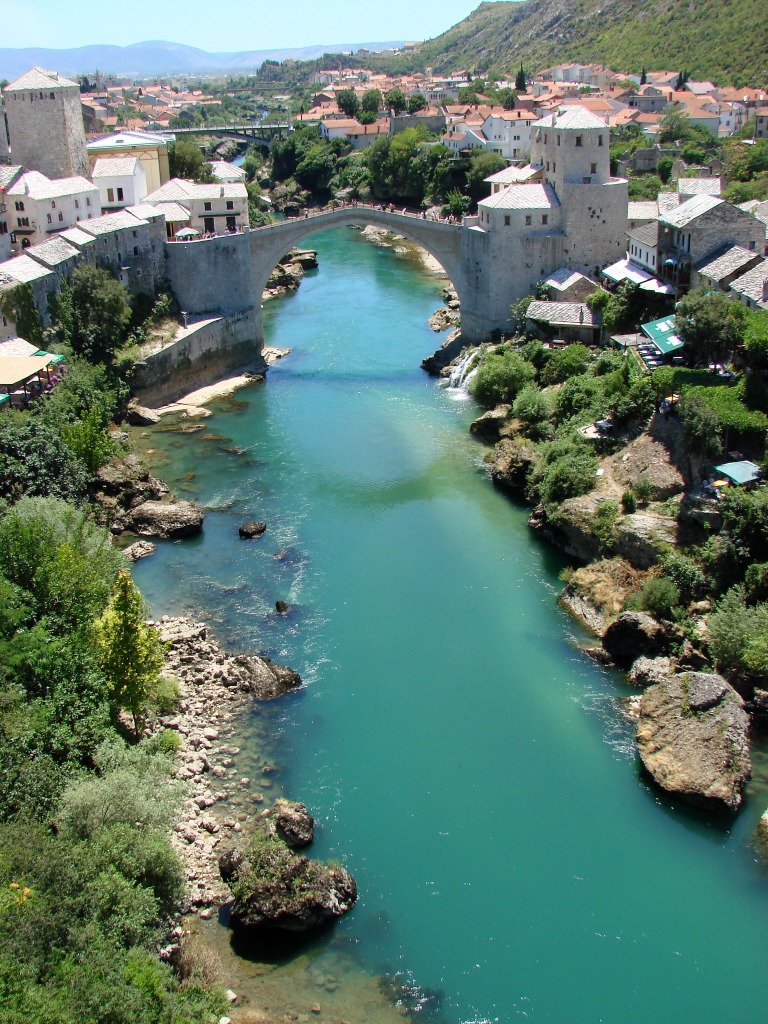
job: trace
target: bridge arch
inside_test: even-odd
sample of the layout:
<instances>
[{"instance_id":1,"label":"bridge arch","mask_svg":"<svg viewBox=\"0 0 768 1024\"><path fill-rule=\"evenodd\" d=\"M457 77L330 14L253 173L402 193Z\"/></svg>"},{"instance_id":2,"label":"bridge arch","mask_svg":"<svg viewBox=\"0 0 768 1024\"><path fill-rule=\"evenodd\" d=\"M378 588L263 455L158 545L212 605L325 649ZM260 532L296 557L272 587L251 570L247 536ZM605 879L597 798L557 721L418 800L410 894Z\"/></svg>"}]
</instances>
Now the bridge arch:
<instances>
[{"instance_id":1,"label":"bridge arch","mask_svg":"<svg viewBox=\"0 0 768 1024\"><path fill-rule=\"evenodd\" d=\"M391 213L365 204L330 210L253 229L249 233L253 280L252 285L255 294L261 295L272 272L283 256L292 248L299 245L312 234L336 226L370 224L402 235L421 246L441 264L452 283L461 303L465 289L465 282L461 253L461 226L425 219L415 214Z\"/></svg>"}]
</instances>

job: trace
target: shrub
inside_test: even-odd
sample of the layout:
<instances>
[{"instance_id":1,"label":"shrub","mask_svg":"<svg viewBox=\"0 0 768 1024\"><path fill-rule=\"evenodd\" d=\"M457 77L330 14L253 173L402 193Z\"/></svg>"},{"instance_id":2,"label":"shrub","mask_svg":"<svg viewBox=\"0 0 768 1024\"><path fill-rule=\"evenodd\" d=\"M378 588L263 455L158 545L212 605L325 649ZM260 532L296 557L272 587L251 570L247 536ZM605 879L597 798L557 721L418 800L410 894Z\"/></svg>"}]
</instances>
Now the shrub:
<instances>
[{"instance_id":1,"label":"shrub","mask_svg":"<svg viewBox=\"0 0 768 1024\"><path fill-rule=\"evenodd\" d=\"M641 477L631 482L630 487L637 501L642 505L647 505L651 500L653 496L653 486L648 479Z\"/></svg>"},{"instance_id":2,"label":"shrub","mask_svg":"<svg viewBox=\"0 0 768 1024\"><path fill-rule=\"evenodd\" d=\"M739 675L757 675L764 678L768 675L768 604L762 603L751 606L747 605L744 586L738 585L729 590L718 604L709 621L709 647L718 667L724 672Z\"/></svg>"},{"instance_id":3,"label":"shrub","mask_svg":"<svg viewBox=\"0 0 768 1024\"><path fill-rule=\"evenodd\" d=\"M498 353L488 355L473 378L469 388L475 400L488 407L492 407L502 403L513 401L517 394L535 378L535 368L515 352Z\"/></svg>"},{"instance_id":4,"label":"shrub","mask_svg":"<svg viewBox=\"0 0 768 1024\"><path fill-rule=\"evenodd\" d=\"M62 429L62 440L75 456L81 460L90 474L94 473L117 453L117 446L100 423L101 418L98 409L91 409L74 423L66 424Z\"/></svg>"},{"instance_id":5,"label":"shrub","mask_svg":"<svg viewBox=\"0 0 768 1024\"><path fill-rule=\"evenodd\" d=\"M751 492L739 487L729 487L726 491L722 504L722 510L724 526L743 558L759 562L768 561L768 486L763 486Z\"/></svg>"},{"instance_id":6,"label":"shrub","mask_svg":"<svg viewBox=\"0 0 768 1024\"><path fill-rule=\"evenodd\" d=\"M531 475L531 490L546 506L555 506L569 498L588 493L595 486L595 473L599 463L591 448L572 437L563 437L542 446L542 456Z\"/></svg>"},{"instance_id":7,"label":"shrub","mask_svg":"<svg viewBox=\"0 0 768 1024\"><path fill-rule=\"evenodd\" d=\"M599 503L596 512L594 526L595 533L599 540L602 548L609 548L614 538L614 534L615 524L619 514L619 507L618 503L610 499L606 499Z\"/></svg>"},{"instance_id":8,"label":"shrub","mask_svg":"<svg viewBox=\"0 0 768 1024\"><path fill-rule=\"evenodd\" d=\"M707 580L699 564L690 557L678 551L673 551L664 555L660 562L662 570L678 589L681 598L686 604L693 600L703 597L707 591Z\"/></svg>"},{"instance_id":9,"label":"shrub","mask_svg":"<svg viewBox=\"0 0 768 1024\"><path fill-rule=\"evenodd\" d=\"M714 410L699 396L687 392L677 406L683 426L683 440L686 451L690 454L710 459L717 459L722 452L722 444L720 434L720 420Z\"/></svg>"},{"instance_id":10,"label":"shrub","mask_svg":"<svg viewBox=\"0 0 768 1024\"><path fill-rule=\"evenodd\" d=\"M751 604L768 601L768 562L752 564L746 571L744 582L747 602Z\"/></svg>"},{"instance_id":11,"label":"shrub","mask_svg":"<svg viewBox=\"0 0 768 1024\"><path fill-rule=\"evenodd\" d=\"M636 498L634 493L631 489L627 489L623 492L621 501L622 509L625 514L634 514L636 511Z\"/></svg>"},{"instance_id":12,"label":"shrub","mask_svg":"<svg viewBox=\"0 0 768 1024\"><path fill-rule=\"evenodd\" d=\"M680 594L678 588L671 580L663 577L647 579L640 592L640 600L641 606L657 619L671 619L675 609L680 603Z\"/></svg>"},{"instance_id":13,"label":"shrub","mask_svg":"<svg viewBox=\"0 0 768 1024\"><path fill-rule=\"evenodd\" d=\"M518 394L514 402L512 412L515 417L527 423L536 423L549 419L552 413L552 407L549 397L534 384L528 384Z\"/></svg>"},{"instance_id":14,"label":"shrub","mask_svg":"<svg viewBox=\"0 0 768 1024\"><path fill-rule=\"evenodd\" d=\"M603 391L601 381L589 375L582 375L566 381L557 394L556 401L556 420L561 423L575 416L592 417L599 415L602 411Z\"/></svg>"},{"instance_id":15,"label":"shrub","mask_svg":"<svg viewBox=\"0 0 768 1024\"><path fill-rule=\"evenodd\" d=\"M590 351L586 346L579 344L573 344L555 352L549 360L542 371L542 382L548 385L562 383L573 377L583 374L588 367L592 357Z\"/></svg>"},{"instance_id":16,"label":"shrub","mask_svg":"<svg viewBox=\"0 0 768 1024\"><path fill-rule=\"evenodd\" d=\"M0 497L11 504L26 495L61 498L79 504L86 497L89 475L86 465L64 442L54 429L30 417L14 413L4 413L0 421Z\"/></svg>"}]
</instances>

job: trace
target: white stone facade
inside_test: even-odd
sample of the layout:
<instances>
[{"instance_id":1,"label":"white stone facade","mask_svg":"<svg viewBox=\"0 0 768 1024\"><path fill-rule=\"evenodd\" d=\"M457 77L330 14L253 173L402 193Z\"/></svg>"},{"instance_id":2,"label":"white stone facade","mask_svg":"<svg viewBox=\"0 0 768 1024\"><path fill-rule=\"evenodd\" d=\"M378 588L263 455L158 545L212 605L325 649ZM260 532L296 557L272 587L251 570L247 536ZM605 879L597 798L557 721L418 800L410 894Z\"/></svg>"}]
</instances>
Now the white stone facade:
<instances>
[{"instance_id":1,"label":"white stone facade","mask_svg":"<svg viewBox=\"0 0 768 1024\"><path fill-rule=\"evenodd\" d=\"M227 183L199 184L181 179L173 179L160 189L147 195L144 202L161 210L164 204L178 204L190 212L190 227L203 235L227 234L242 231L249 226L247 189L243 183Z\"/></svg>"},{"instance_id":2,"label":"white stone facade","mask_svg":"<svg viewBox=\"0 0 768 1024\"><path fill-rule=\"evenodd\" d=\"M17 177L7 190L6 202L14 250L24 249L41 242L50 235L71 227L78 223L102 215L98 189L94 184L80 176L51 180L38 171L29 171Z\"/></svg>"},{"instance_id":3,"label":"white stone facade","mask_svg":"<svg viewBox=\"0 0 768 1024\"><path fill-rule=\"evenodd\" d=\"M102 210L107 213L143 202L148 192L146 177L143 166L136 156L127 155L122 157L114 157L100 158L95 161L92 172L93 183L98 187Z\"/></svg>"},{"instance_id":4,"label":"white stone facade","mask_svg":"<svg viewBox=\"0 0 768 1024\"><path fill-rule=\"evenodd\" d=\"M78 84L51 71L34 67L5 88L3 92L13 161L52 178L62 178L87 175L89 171L79 89Z\"/></svg>"},{"instance_id":5,"label":"white stone facade","mask_svg":"<svg viewBox=\"0 0 768 1024\"><path fill-rule=\"evenodd\" d=\"M508 161L521 161L528 158L531 145L531 129L536 119L528 110L512 110L489 115L483 124L482 131L486 139L486 150L497 153Z\"/></svg>"}]
</instances>

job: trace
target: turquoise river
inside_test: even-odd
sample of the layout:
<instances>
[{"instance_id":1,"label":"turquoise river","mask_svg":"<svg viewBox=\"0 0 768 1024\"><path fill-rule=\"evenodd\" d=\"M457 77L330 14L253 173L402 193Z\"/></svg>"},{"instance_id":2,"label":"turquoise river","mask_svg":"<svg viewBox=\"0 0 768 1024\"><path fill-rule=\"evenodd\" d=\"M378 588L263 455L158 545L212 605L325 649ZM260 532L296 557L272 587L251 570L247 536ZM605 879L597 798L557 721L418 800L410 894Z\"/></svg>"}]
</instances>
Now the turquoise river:
<instances>
[{"instance_id":1,"label":"turquoise river","mask_svg":"<svg viewBox=\"0 0 768 1024\"><path fill-rule=\"evenodd\" d=\"M164 545L136 567L136 578L156 614L194 611L211 621L220 640L240 651L259 649L299 670L307 685L268 710L279 789L308 803L319 824L313 855L340 859L359 881L360 902L332 933L307 948L313 957L331 948L351 951L360 970L397 978L424 1020L632 1024L766 1021L768 878L749 841L768 801L765 746L755 747L755 775L745 807L734 822L711 820L662 797L641 776L621 701L629 689L620 677L590 662L576 647L577 626L555 604L561 558L529 533L526 511L493 489L482 463L485 451L466 431L477 410L425 375L418 363L437 343L425 320L440 302L440 283L410 258L369 244L356 231L341 229L312 237L321 261L294 296L267 305L267 343L292 349L261 384L220 403L198 433L156 429L150 443L161 452L158 470L178 493L209 508L201 539ZM257 542L238 541L237 525L247 517L267 520L268 532ZM296 606L287 618L272 612L278 597Z\"/></svg>"}]
</instances>

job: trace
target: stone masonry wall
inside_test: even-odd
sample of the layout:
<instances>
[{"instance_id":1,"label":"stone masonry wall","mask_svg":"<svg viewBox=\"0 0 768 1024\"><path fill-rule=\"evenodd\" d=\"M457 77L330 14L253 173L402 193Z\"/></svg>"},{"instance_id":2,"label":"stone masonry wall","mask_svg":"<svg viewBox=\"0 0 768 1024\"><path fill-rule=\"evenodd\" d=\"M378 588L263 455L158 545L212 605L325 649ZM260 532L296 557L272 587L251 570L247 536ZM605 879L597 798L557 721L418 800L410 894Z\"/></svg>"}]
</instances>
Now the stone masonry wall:
<instances>
[{"instance_id":1,"label":"stone masonry wall","mask_svg":"<svg viewBox=\"0 0 768 1024\"><path fill-rule=\"evenodd\" d=\"M30 90L13 91L5 95L12 161L29 169L37 170L51 178L59 178L89 174L79 88L59 86L51 91Z\"/></svg>"}]
</instances>

